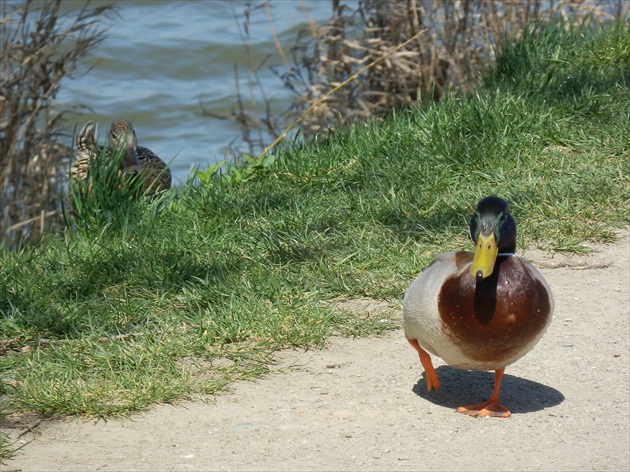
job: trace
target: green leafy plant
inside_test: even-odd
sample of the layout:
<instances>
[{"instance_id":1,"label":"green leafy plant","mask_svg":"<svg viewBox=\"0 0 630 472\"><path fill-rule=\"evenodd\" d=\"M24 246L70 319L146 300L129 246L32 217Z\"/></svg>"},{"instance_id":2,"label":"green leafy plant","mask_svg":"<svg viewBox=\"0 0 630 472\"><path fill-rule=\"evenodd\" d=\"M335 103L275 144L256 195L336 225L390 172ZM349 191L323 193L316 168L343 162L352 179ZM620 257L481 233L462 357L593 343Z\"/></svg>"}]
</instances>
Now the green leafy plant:
<instances>
[{"instance_id":1,"label":"green leafy plant","mask_svg":"<svg viewBox=\"0 0 630 472\"><path fill-rule=\"evenodd\" d=\"M235 188L259 178L269 174L276 162L276 155L268 154L258 157L253 157L249 155L242 155L244 163L233 165L225 165L225 159L208 167L205 171L195 170L193 175L198 178L202 184L208 186L215 185L220 181L226 183Z\"/></svg>"}]
</instances>

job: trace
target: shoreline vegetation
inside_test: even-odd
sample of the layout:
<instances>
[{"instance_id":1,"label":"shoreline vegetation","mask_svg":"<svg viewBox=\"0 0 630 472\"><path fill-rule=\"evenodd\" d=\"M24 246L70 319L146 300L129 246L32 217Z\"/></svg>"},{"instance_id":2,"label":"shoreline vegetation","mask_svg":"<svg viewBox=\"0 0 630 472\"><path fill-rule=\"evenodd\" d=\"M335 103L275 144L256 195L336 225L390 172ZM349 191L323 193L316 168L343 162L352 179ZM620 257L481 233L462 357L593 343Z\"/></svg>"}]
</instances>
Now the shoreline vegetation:
<instances>
[{"instance_id":1,"label":"shoreline vegetation","mask_svg":"<svg viewBox=\"0 0 630 472\"><path fill-rule=\"evenodd\" d=\"M324 24L316 24L310 16L306 2L299 2L306 21L290 50L280 43L269 0L248 1L240 15L243 49L249 57L249 24L266 23L277 50L277 64L257 63L250 57L243 72L235 63L235 103L231 115L216 115L200 104L199 114L208 117L208 126L213 126L212 120L231 120L242 132L225 151L230 162L244 163L244 156L261 157L267 147L282 136L293 144L326 138L329 131L349 123L371 119L410 106L428 106L450 91L469 93L495 62L495 51L505 36L518 38L528 25L558 17L568 25L598 24L628 17L628 5L622 0L542 0L471 2L399 0L330 1L331 18ZM67 192L67 176L74 133L64 125L66 118L85 108L83 104L60 110L55 101L63 79L79 74L81 61L107 37L104 21L115 21L116 5L107 3L94 8L87 1L81 10L66 11L59 0L12 2L0 0L0 149L1 247L11 250L23 243L36 243L45 234L61 232L66 226L62 205ZM284 110L269 101L259 77L260 68L269 68L294 97ZM249 84L239 89L240 82Z\"/></svg>"},{"instance_id":2,"label":"shoreline vegetation","mask_svg":"<svg viewBox=\"0 0 630 472\"><path fill-rule=\"evenodd\" d=\"M628 226L630 146L630 27L624 22L574 24L559 18L535 23L499 45L495 64L489 65L479 84L466 91L443 89L439 102L409 103L392 111L330 128L323 137L303 144L277 146L267 156L246 156L236 163L199 170L191 181L156 198L118 198L98 203L70 226L55 233L45 231L37 244L20 244L0 256L0 418L31 412L47 416L77 415L91 417L125 415L162 403L226 391L233 380L254 378L266 372L276 350L287 348L321 348L331 335L358 336L381 334L399 325L398 306L408 284L438 252L471 248L463 230L472 210L468 205L491 193L504 197L520 223L518 247L537 246L549 251L585 252L585 243L613 241L615 228ZM392 304L391 317L343 310L339 300L374 297ZM0 460L11 455L11 445L0 438Z\"/></svg>"}]
</instances>

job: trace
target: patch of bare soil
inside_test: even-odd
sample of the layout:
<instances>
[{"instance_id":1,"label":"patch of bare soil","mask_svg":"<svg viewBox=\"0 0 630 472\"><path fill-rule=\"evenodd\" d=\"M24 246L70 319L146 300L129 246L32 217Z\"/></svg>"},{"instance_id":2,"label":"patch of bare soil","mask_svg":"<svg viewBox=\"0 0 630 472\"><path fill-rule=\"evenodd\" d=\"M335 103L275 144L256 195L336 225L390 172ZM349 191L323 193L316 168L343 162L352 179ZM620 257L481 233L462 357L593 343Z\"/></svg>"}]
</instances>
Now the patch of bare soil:
<instances>
[{"instance_id":1,"label":"patch of bare soil","mask_svg":"<svg viewBox=\"0 0 630 472\"><path fill-rule=\"evenodd\" d=\"M4 471L179 470L454 470L477 471L534 470L630 470L629 337L630 288L630 245L627 231L621 231L617 243L597 248L590 255L566 257L548 255L535 251L524 254L540 267L555 294L555 319L543 339L529 354L506 370L501 392L502 403L514 413L510 419L485 418L477 419L453 412L457 406L481 402L492 393L493 373L455 370L434 359L443 389L428 393L416 353L406 342L400 330L379 338L333 339L325 350L281 352L274 372L258 382L237 382L231 395L220 396L208 402L192 402L174 406L161 405L124 421L44 421L17 441L29 443L2 467ZM391 307L361 301L347 306L365 310L380 306L387 312ZM13 438L22 432L13 430Z\"/></svg>"}]
</instances>

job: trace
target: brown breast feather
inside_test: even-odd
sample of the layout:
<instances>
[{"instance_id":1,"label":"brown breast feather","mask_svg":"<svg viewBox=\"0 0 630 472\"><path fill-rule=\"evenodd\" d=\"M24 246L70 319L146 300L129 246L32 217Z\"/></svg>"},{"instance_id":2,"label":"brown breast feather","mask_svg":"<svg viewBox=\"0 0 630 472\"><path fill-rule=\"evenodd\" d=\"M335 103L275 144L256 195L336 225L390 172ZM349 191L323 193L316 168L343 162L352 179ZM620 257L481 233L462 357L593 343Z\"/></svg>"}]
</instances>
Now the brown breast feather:
<instances>
[{"instance_id":1,"label":"brown breast feather","mask_svg":"<svg viewBox=\"0 0 630 472\"><path fill-rule=\"evenodd\" d=\"M455 258L459 273L445 280L438 297L438 306L443 325L448 336L472 360L482 362L500 361L514 357L524 347L536 339L547 324L551 308L546 287L538 280L532 277L525 268L522 260L516 257L508 257L500 258L491 276L479 282L469 274L469 265L472 261L473 254L466 252L457 252Z\"/></svg>"}]
</instances>

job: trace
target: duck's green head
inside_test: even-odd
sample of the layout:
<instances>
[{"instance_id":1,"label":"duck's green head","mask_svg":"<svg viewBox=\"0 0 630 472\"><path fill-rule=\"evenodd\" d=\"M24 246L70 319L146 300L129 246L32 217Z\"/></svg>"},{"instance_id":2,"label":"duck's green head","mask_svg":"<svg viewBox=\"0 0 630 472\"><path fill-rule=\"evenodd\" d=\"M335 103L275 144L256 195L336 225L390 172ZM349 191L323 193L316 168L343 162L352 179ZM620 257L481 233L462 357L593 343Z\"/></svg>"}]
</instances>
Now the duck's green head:
<instances>
[{"instance_id":1,"label":"duck's green head","mask_svg":"<svg viewBox=\"0 0 630 472\"><path fill-rule=\"evenodd\" d=\"M475 245L475 254L470 273L479 281L492 275L498 254L514 253L516 245L516 224L509 211L507 202L499 197L491 196L482 199L478 204L475 212L472 217L470 225L470 233Z\"/></svg>"}]
</instances>

